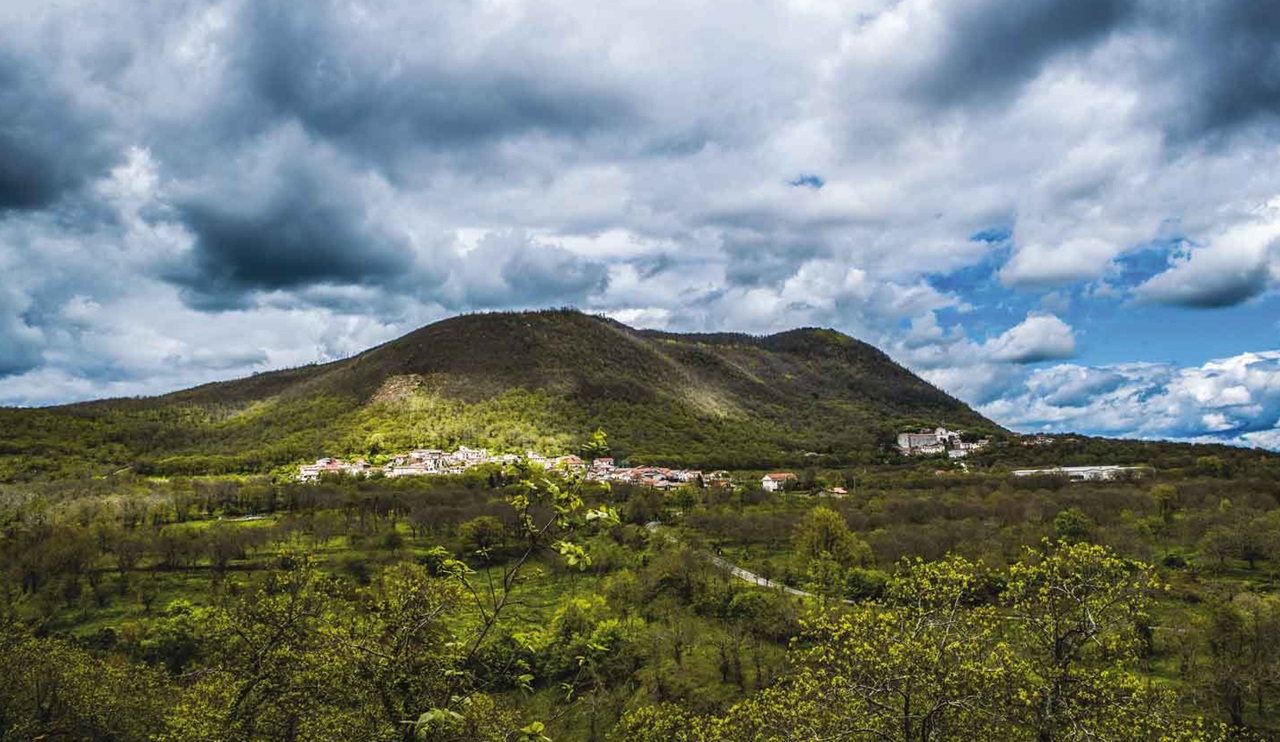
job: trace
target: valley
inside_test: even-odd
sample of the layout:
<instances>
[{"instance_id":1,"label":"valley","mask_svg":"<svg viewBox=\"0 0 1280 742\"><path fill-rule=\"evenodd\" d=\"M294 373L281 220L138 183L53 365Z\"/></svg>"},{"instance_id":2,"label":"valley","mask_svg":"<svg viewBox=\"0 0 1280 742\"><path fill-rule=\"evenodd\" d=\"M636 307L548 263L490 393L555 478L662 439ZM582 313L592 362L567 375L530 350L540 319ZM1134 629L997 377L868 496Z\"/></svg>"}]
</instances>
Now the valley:
<instances>
[{"instance_id":1,"label":"valley","mask_svg":"<svg viewBox=\"0 0 1280 742\"><path fill-rule=\"evenodd\" d=\"M0 693L5 738L113 739L655 740L854 739L1077 739L1075 728L1110 739L1189 740L1272 739L1280 700L1280 456L1241 448L1010 433L917 381L853 391L829 381L837 366L880 361L818 331L760 339L636 336L598 319L552 313L493 317L492 339L511 323L548 321L571 336L584 326L662 348L660 367L678 375L625 391L614 362L596 358L602 372L545 364L580 341L539 340L523 366L505 356L490 370L428 356L424 345L385 346L340 364L146 399L3 413L21 424L4 430L0 507L0 648L14 669ZM939 411L964 422L965 436L912 433L916 449L900 450L901 431L919 430ZM692 405L681 385L715 377L721 412ZM778 373L769 392L717 364L756 357L755 374ZM390 353L401 359L378 372L419 373L424 381L390 383L369 369ZM716 372L670 365L694 356ZM543 386L503 386L517 377Z\"/></svg>"}]
</instances>

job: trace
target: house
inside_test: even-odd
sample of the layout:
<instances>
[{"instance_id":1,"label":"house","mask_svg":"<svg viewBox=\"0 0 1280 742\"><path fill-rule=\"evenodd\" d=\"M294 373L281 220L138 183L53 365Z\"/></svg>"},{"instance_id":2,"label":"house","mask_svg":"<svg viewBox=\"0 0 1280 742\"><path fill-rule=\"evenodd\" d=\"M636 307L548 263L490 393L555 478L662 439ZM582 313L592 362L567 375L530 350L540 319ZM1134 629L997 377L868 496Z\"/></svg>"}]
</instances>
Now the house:
<instances>
[{"instance_id":1,"label":"house","mask_svg":"<svg viewBox=\"0 0 1280 742\"><path fill-rule=\"evenodd\" d=\"M708 485L714 487L730 487L732 483L731 475L726 471L722 470L718 470L712 472L704 477L704 482Z\"/></svg>"},{"instance_id":2,"label":"house","mask_svg":"<svg viewBox=\"0 0 1280 742\"><path fill-rule=\"evenodd\" d=\"M393 463L387 471L387 477L420 476L438 473L439 469L435 465L420 461L410 461L397 464Z\"/></svg>"},{"instance_id":3,"label":"house","mask_svg":"<svg viewBox=\"0 0 1280 742\"><path fill-rule=\"evenodd\" d=\"M932 432L922 432L918 433L902 433L897 436L897 446L902 453L907 454L915 452L925 448L934 448L940 446L936 433Z\"/></svg>"},{"instance_id":4,"label":"house","mask_svg":"<svg viewBox=\"0 0 1280 742\"><path fill-rule=\"evenodd\" d=\"M779 491L789 484L798 480L797 476L793 473L789 472L774 472L766 474L762 479L761 485L764 490L771 492Z\"/></svg>"},{"instance_id":5,"label":"house","mask_svg":"<svg viewBox=\"0 0 1280 742\"><path fill-rule=\"evenodd\" d=\"M335 474L344 470L344 463L337 459L328 457L319 459L312 465L304 465L300 467L298 479L301 481L317 481L321 475L328 474Z\"/></svg>"},{"instance_id":6,"label":"house","mask_svg":"<svg viewBox=\"0 0 1280 742\"><path fill-rule=\"evenodd\" d=\"M555 458L552 462L553 466L558 469L579 471L585 468L585 462L579 457L575 455L568 455Z\"/></svg>"},{"instance_id":7,"label":"house","mask_svg":"<svg viewBox=\"0 0 1280 742\"><path fill-rule=\"evenodd\" d=\"M465 446L460 446L451 457L467 466L475 465L485 463L488 459L489 455L487 449L472 449Z\"/></svg>"},{"instance_id":8,"label":"house","mask_svg":"<svg viewBox=\"0 0 1280 742\"><path fill-rule=\"evenodd\" d=\"M615 468L615 462L613 458L607 457L600 457L602 458L597 458L592 461L591 468L595 470L609 470Z\"/></svg>"},{"instance_id":9,"label":"house","mask_svg":"<svg viewBox=\"0 0 1280 742\"><path fill-rule=\"evenodd\" d=\"M336 458L327 457L318 460L312 465L304 465L299 467L298 480L303 481L316 481L323 475L331 475L343 473L355 476L365 476L377 470L369 465L363 458L352 463L348 463Z\"/></svg>"},{"instance_id":10,"label":"house","mask_svg":"<svg viewBox=\"0 0 1280 742\"><path fill-rule=\"evenodd\" d=\"M925 430L913 433L909 432L899 434L897 438L897 448L902 455L929 455L946 453L952 459L962 458L970 452L986 446L990 441L986 439L969 444L963 440L963 431L954 431L940 426L931 431Z\"/></svg>"}]
</instances>

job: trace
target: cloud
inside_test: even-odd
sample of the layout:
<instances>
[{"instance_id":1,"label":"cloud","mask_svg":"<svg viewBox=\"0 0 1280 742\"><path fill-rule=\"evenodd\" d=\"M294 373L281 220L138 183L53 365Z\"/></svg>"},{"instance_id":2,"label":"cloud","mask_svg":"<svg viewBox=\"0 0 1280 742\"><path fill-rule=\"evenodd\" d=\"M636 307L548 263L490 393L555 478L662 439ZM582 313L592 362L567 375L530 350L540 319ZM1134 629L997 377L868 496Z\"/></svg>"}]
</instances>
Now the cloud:
<instances>
[{"instance_id":1,"label":"cloud","mask_svg":"<svg viewBox=\"0 0 1280 742\"><path fill-rule=\"evenodd\" d=\"M591 296L607 289L609 282L608 269L602 262L582 258L558 245L545 243L519 231L486 233L475 247L460 258L446 302L451 307L509 308L545 306L549 304L574 305L583 303Z\"/></svg>"},{"instance_id":2,"label":"cloud","mask_svg":"<svg viewBox=\"0 0 1280 742\"><path fill-rule=\"evenodd\" d=\"M1072 327L1053 314L1031 314L1021 323L985 343L983 349L994 360L1022 364L1074 357L1077 350Z\"/></svg>"},{"instance_id":3,"label":"cloud","mask_svg":"<svg viewBox=\"0 0 1280 742\"><path fill-rule=\"evenodd\" d=\"M1102 367L1060 366L1033 371L1022 386L1013 388L1005 396L981 407L981 411L1019 429L1077 430L1099 434L1215 441L1247 445L1274 446L1280 429L1280 351L1241 354L1208 362L1200 366L1178 367L1161 364L1124 364Z\"/></svg>"},{"instance_id":4,"label":"cloud","mask_svg":"<svg viewBox=\"0 0 1280 742\"><path fill-rule=\"evenodd\" d=\"M1260 295L1270 287L1278 274L1275 269L1280 266L1280 203L1273 202L1255 219L1227 230L1213 239L1209 244L1173 253L1168 269L1135 288L1134 295L1141 300L1195 308L1216 308L1236 305Z\"/></svg>"},{"instance_id":5,"label":"cloud","mask_svg":"<svg viewBox=\"0 0 1280 742\"><path fill-rule=\"evenodd\" d=\"M971 404L978 405L986 404L999 399L1008 392L1010 388L1019 382L1018 373L1007 365L996 363L980 363L970 366L927 369L921 372L922 377L934 385Z\"/></svg>"},{"instance_id":6,"label":"cloud","mask_svg":"<svg viewBox=\"0 0 1280 742\"><path fill-rule=\"evenodd\" d=\"M564 63L556 44L534 45L524 36L533 29L518 29L498 10L452 2L433 4L385 4L369 12L336 2L293 6L244 2L234 23L242 32L232 36L231 65L245 75L244 83L260 97L267 115L293 117L311 132L404 176L399 157L418 148L457 155L472 147L537 133L575 137L621 125L634 117L627 100L614 90L593 81L589 67Z\"/></svg>"},{"instance_id":7,"label":"cloud","mask_svg":"<svg viewBox=\"0 0 1280 742\"><path fill-rule=\"evenodd\" d=\"M111 152L98 138L102 122L94 107L82 105L58 81L51 78L35 65L8 52L0 51L0 214L9 209L39 209L50 205L64 193L77 188L94 175L103 172L110 163Z\"/></svg>"},{"instance_id":8,"label":"cloud","mask_svg":"<svg viewBox=\"0 0 1280 742\"><path fill-rule=\"evenodd\" d=\"M326 284L356 284L393 280L410 272L415 259L407 236L387 227L374 212L366 193L377 190L377 182L342 165L340 158L307 144L303 137L287 134L266 141L261 148L224 170L191 185L174 203L176 216L195 237L191 251L165 275L185 288L193 304L208 307L237 305L245 293Z\"/></svg>"},{"instance_id":9,"label":"cloud","mask_svg":"<svg viewBox=\"0 0 1280 742\"><path fill-rule=\"evenodd\" d=\"M27 324L22 315L27 302L12 289L0 286L0 378L25 372L37 367L41 364L44 339L41 332Z\"/></svg>"},{"instance_id":10,"label":"cloud","mask_svg":"<svg viewBox=\"0 0 1280 742\"><path fill-rule=\"evenodd\" d=\"M1059 245L1033 243L1019 248L999 273L1001 280L1009 285L1021 287L1035 287L1052 286L1101 277L1108 260L1117 253L1117 246L1101 240L1086 238L1067 239Z\"/></svg>"},{"instance_id":11,"label":"cloud","mask_svg":"<svg viewBox=\"0 0 1280 742\"><path fill-rule=\"evenodd\" d=\"M1047 61L1059 53L1096 43L1132 15L1133 3L1129 0L1029 0L1011 5L993 0L965 0L952 3L915 3L921 13L935 14L940 33L926 65L914 72L907 85L909 94L933 104L947 106L1002 93L1036 76Z\"/></svg>"},{"instance_id":12,"label":"cloud","mask_svg":"<svg viewBox=\"0 0 1280 742\"><path fill-rule=\"evenodd\" d=\"M1154 27L1169 41L1168 55L1185 63L1170 66L1169 95L1182 105L1170 119L1170 132L1179 139L1192 141L1208 135L1231 135L1255 125L1273 127L1280 122L1280 50L1274 42L1280 35L1280 16L1274 4L1265 0L1234 0L1230 2L1200 3L1150 3Z\"/></svg>"},{"instance_id":13,"label":"cloud","mask_svg":"<svg viewBox=\"0 0 1280 742\"><path fill-rule=\"evenodd\" d=\"M1026 389L1047 404L1059 407L1082 407L1098 397L1113 392L1125 383L1127 377L1115 371L1074 365L1061 365L1037 371L1026 380Z\"/></svg>"},{"instance_id":14,"label":"cloud","mask_svg":"<svg viewBox=\"0 0 1280 742\"><path fill-rule=\"evenodd\" d=\"M814 190L819 190L825 185L825 181L821 177L811 174L802 174L789 182L789 185L796 187L803 187L810 188Z\"/></svg>"}]
</instances>

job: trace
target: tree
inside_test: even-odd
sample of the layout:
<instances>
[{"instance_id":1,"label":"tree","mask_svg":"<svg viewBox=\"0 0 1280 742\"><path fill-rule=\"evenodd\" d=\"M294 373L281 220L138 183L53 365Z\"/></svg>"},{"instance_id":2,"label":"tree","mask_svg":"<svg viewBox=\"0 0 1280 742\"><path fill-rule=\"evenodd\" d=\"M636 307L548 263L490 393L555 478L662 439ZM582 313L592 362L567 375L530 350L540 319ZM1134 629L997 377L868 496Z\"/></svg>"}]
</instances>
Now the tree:
<instances>
[{"instance_id":1,"label":"tree","mask_svg":"<svg viewBox=\"0 0 1280 742\"><path fill-rule=\"evenodd\" d=\"M753 695L718 717L698 717L660 705L631 713L621 723L622 740L650 740L646 730L678 727L692 730L686 738L709 742L760 740L849 740L855 742L919 742L991 739L1032 742L1111 739L1185 742L1230 739L1227 730L1177 715L1171 695L1152 688L1132 672L1140 649L1148 591L1155 587L1147 566L1120 559L1102 546L1057 543L1027 554L1005 574L992 576L979 566L953 556L936 563L905 563L889 581L882 602L818 614L794 649L795 670L774 686ZM998 603L992 601L992 585L1006 584Z\"/></svg>"},{"instance_id":2,"label":"tree","mask_svg":"<svg viewBox=\"0 0 1280 742\"><path fill-rule=\"evenodd\" d=\"M1192 678L1234 728L1244 726L1246 711L1251 705L1259 718L1266 719L1267 698L1280 687L1280 599L1243 592L1231 600L1214 603L1196 625L1196 637L1202 649L1203 662L1191 672Z\"/></svg>"},{"instance_id":3,"label":"tree","mask_svg":"<svg viewBox=\"0 0 1280 742\"><path fill-rule=\"evenodd\" d=\"M792 539L794 554L803 567L812 561L825 557L845 568L868 565L872 558L870 547L853 533L842 516L825 506L819 506L810 510L794 529Z\"/></svg>"},{"instance_id":4,"label":"tree","mask_svg":"<svg viewBox=\"0 0 1280 742\"><path fill-rule=\"evenodd\" d=\"M993 640L998 621L993 606L973 606L980 584L980 566L954 556L936 563L906 563L888 584L884 603L851 613L830 624L819 624L815 649L806 656L803 681L825 688L826 699L841 709L835 718L824 720L823 737L843 732L855 738L925 742L941 739L996 739L1006 737L1004 717L992 708L1011 661L1006 647Z\"/></svg>"},{"instance_id":5,"label":"tree","mask_svg":"<svg viewBox=\"0 0 1280 742\"><path fill-rule=\"evenodd\" d=\"M819 613L802 637L796 670L781 683L748 698L708 726L703 740L861 740L883 742L926 742L945 739L1008 739L1005 715L995 710L1009 660L1007 647L995 641L998 622L993 606L973 607L981 583L980 567L957 557L934 563L907 563L890 579L886 601L845 612ZM658 729L667 722L651 718L657 709L625 719L623 728L637 728L637 719L646 718ZM685 727L698 730L701 722L683 717ZM649 739L637 729L636 735L624 739Z\"/></svg>"},{"instance_id":6,"label":"tree","mask_svg":"<svg viewBox=\"0 0 1280 742\"><path fill-rule=\"evenodd\" d=\"M1150 490L1150 494L1159 516L1166 524L1171 522L1180 505L1178 489L1172 484L1163 483L1156 485Z\"/></svg>"},{"instance_id":7,"label":"tree","mask_svg":"<svg viewBox=\"0 0 1280 742\"><path fill-rule=\"evenodd\" d=\"M1073 507L1060 511L1053 520L1054 536L1060 541L1068 543L1074 543L1091 540L1095 526L1091 518L1081 510Z\"/></svg>"},{"instance_id":8,"label":"tree","mask_svg":"<svg viewBox=\"0 0 1280 742\"><path fill-rule=\"evenodd\" d=\"M482 561L486 562L490 561L493 549L501 545L505 541L506 529L497 517L485 515L462 523L458 528L458 535L464 549L469 553L473 553L479 556Z\"/></svg>"},{"instance_id":9,"label":"tree","mask_svg":"<svg viewBox=\"0 0 1280 742\"><path fill-rule=\"evenodd\" d=\"M1167 720L1158 717L1168 709L1126 670L1135 664L1143 647L1139 626L1145 626L1150 592L1158 587L1148 566L1120 558L1102 545L1046 543L1043 553L1029 550L1023 560L1011 566L1002 599L1017 631L1009 635L1017 659L1018 689L1011 707L1022 725L1040 742L1093 736L1134 738L1136 724L1148 723L1156 730Z\"/></svg>"},{"instance_id":10,"label":"tree","mask_svg":"<svg viewBox=\"0 0 1280 742\"><path fill-rule=\"evenodd\" d=\"M0 655L5 661L4 682L0 684L0 738L7 740L89 740L96 742L148 739L151 732L162 726L164 708L171 701L172 691L164 682L160 673L118 659L102 660L67 641L51 638L36 638L10 627L0 629Z\"/></svg>"}]
</instances>

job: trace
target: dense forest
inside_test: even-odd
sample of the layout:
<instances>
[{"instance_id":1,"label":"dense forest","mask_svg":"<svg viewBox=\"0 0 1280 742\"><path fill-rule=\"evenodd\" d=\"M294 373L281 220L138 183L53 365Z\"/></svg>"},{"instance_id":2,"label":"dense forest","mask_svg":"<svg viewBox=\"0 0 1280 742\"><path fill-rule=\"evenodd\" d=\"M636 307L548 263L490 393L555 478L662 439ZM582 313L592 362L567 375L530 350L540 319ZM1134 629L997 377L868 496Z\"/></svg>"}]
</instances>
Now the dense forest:
<instances>
[{"instance_id":1,"label":"dense forest","mask_svg":"<svg viewBox=\"0 0 1280 742\"><path fill-rule=\"evenodd\" d=\"M0 485L0 652L8 669L0 691L0 735L7 740L903 740L1128 740L1275 739L1280 732L1280 516L1280 457L1258 452L1065 437L1049 447L1001 446L964 470L942 459L803 469L790 492L762 492L758 472L736 471L737 486L661 490L580 482L526 467L488 467L450 478L331 480L305 484L268 476L153 477L133 473ZM1145 471L1122 481L1074 482L1055 476L1011 477L1008 463L1079 463L1146 450ZM761 587L727 572L729 562L798 592Z\"/></svg>"}]
</instances>

